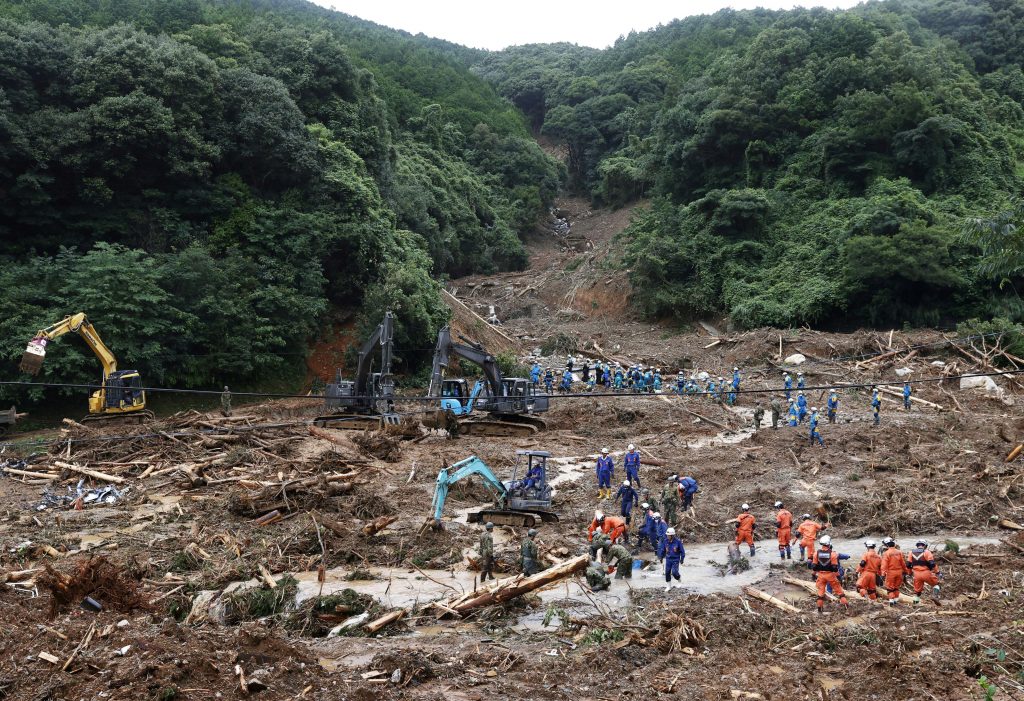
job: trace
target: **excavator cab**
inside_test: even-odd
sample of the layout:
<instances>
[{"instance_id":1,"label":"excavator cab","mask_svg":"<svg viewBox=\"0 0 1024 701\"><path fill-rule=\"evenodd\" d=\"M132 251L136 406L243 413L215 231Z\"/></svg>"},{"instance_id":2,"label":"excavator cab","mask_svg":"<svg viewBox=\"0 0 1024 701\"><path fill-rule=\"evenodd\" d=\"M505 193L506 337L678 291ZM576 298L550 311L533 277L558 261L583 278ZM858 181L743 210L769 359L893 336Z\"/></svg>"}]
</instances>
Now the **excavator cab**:
<instances>
[{"instance_id":1,"label":"excavator cab","mask_svg":"<svg viewBox=\"0 0 1024 701\"><path fill-rule=\"evenodd\" d=\"M513 473L513 479L506 483L509 504L512 509L525 510L550 509L552 490L547 481L547 467L546 462L550 455L549 451L516 450L516 466ZM515 479L520 473L523 479Z\"/></svg>"},{"instance_id":2,"label":"excavator cab","mask_svg":"<svg viewBox=\"0 0 1024 701\"><path fill-rule=\"evenodd\" d=\"M104 402L104 407L124 410L145 405L145 393L142 387L142 381L139 372L135 370L114 371L107 377L104 387L105 391Z\"/></svg>"}]
</instances>

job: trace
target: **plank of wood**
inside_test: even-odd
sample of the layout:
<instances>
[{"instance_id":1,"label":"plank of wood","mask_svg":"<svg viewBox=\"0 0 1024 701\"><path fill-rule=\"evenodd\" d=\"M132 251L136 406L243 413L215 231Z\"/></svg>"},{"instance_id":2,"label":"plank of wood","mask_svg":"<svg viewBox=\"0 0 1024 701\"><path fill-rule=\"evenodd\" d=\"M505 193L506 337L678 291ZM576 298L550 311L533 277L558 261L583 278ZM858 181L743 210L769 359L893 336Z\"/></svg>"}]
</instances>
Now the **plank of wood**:
<instances>
[{"instance_id":1,"label":"plank of wood","mask_svg":"<svg viewBox=\"0 0 1024 701\"><path fill-rule=\"evenodd\" d=\"M59 478L59 473L47 473L28 471L15 468L3 468L3 472L8 474L20 476L37 479L54 480Z\"/></svg>"},{"instance_id":2,"label":"plank of wood","mask_svg":"<svg viewBox=\"0 0 1024 701\"><path fill-rule=\"evenodd\" d=\"M391 624L399 620L408 613L408 609L402 608L387 614L367 623L363 627L368 633L374 633Z\"/></svg>"},{"instance_id":3,"label":"plank of wood","mask_svg":"<svg viewBox=\"0 0 1024 701\"><path fill-rule=\"evenodd\" d=\"M116 484L121 484L125 482L124 478L85 468L69 463L54 460L54 464L58 467L82 474L104 481L110 482Z\"/></svg>"}]
</instances>

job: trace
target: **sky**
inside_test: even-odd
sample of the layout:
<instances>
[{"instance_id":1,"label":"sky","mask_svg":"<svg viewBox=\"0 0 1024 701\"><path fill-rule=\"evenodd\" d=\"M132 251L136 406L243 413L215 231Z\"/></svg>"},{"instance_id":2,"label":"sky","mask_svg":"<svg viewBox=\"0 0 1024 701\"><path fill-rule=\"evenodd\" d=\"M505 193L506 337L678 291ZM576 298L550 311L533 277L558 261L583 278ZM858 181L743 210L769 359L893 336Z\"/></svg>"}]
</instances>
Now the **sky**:
<instances>
[{"instance_id":1,"label":"sky","mask_svg":"<svg viewBox=\"0 0 1024 701\"><path fill-rule=\"evenodd\" d=\"M312 0L318 4L390 27L443 39L470 47L498 50L514 44L568 42L603 49L632 30L642 31L684 16L712 13L722 8L747 9L758 7L788 9L799 6L821 6L833 8L850 8L860 0L807 0L800 2L781 0L684 0L675 2L650 0L505 0L498 2L492 0Z\"/></svg>"}]
</instances>

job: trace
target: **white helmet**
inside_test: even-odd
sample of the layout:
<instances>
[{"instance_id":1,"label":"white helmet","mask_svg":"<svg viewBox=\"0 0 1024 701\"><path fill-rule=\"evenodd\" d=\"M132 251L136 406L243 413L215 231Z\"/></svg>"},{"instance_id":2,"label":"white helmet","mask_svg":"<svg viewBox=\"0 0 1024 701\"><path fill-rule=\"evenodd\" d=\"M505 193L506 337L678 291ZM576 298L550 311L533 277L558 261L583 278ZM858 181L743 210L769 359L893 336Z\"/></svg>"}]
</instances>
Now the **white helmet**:
<instances>
[{"instance_id":1,"label":"white helmet","mask_svg":"<svg viewBox=\"0 0 1024 701\"><path fill-rule=\"evenodd\" d=\"M636 449L634 444L630 443L627 448L629 451L633 451Z\"/></svg>"},{"instance_id":2,"label":"white helmet","mask_svg":"<svg viewBox=\"0 0 1024 701\"><path fill-rule=\"evenodd\" d=\"M595 520L600 520L604 518L604 516L603 512L599 511L595 511L595 512L594 516Z\"/></svg>"},{"instance_id":3,"label":"white helmet","mask_svg":"<svg viewBox=\"0 0 1024 701\"><path fill-rule=\"evenodd\" d=\"M866 541L865 540L864 545L869 549L873 549L876 547L876 543L874 540L870 539Z\"/></svg>"},{"instance_id":4,"label":"white helmet","mask_svg":"<svg viewBox=\"0 0 1024 701\"><path fill-rule=\"evenodd\" d=\"M666 531L666 535L675 535L675 529L670 527Z\"/></svg>"},{"instance_id":5,"label":"white helmet","mask_svg":"<svg viewBox=\"0 0 1024 701\"><path fill-rule=\"evenodd\" d=\"M606 447L607 448L602 448L601 452L606 455L609 453L609 449Z\"/></svg>"},{"instance_id":6,"label":"white helmet","mask_svg":"<svg viewBox=\"0 0 1024 701\"><path fill-rule=\"evenodd\" d=\"M646 510L650 507L649 503L645 502L643 503L642 504L642 508Z\"/></svg>"},{"instance_id":7,"label":"white helmet","mask_svg":"<svg viewBox=\"0 0 1024 701\"><path fill-rule=\"evenodd\" d=\"M749 511L750 507L747 503L743 503L741 507L742 510L745 511Z\"/></svg>"},{"instance_id":8,"label":"white helmet","mask_svg":"<svg viewBox=\"0 0 1024 701\"><path fill-rule=\"evenodd\" d=\"M733 370L736 371L738 371L738 367L734 366Z\"/></svg>"},{"instance_id":9,"label":"white helmet","mask_svg":"<svg viewBox=\"0 0 1024 701\"><path fill-rule=\"evenodd\" d=\"M798 376L802 376L804 372L800 371L798 372Z\"/></svg>"},{"instance_id":10,"label":"white helmet","mask_svg":"<svg viewBox=\"0 0 1024 701\"><path fill-rule=\"evenodd\" d=\"M773 504L775 508L779 508L783 507L783 502L781 501L777 501Z\"/></svg>"},{"instance_id":11,"label":"white helmet","mask_svg":"<svg viewBox=\"0 0 1024 701\"><path fill-rule=\"evenodd\" d=\"M802 519L807 520L811 519L812 518L810 514L808 513L806 513L802 515Z\"/></svg>"},{"instance_id":12,"label":"white helmet","mask_svg":"<svg viewBox=\"0 0 1024 701\"><path fill-rule=\"evenodd\" d=\"M627 480L626 480L621 484L625 487L628 487L630 484L631 483Z\"/></svg>"},{"instance_id":13,"label":"white helmet","mask_svg":"<svg viewBox=\"0 0 1024 701\"><path fill-rule=\"evenodd\" d=\"M827 535L823 535L819 540L820 544L824 546L831 546L831 537Z\"/></svg>"},{"instance_id":14,"label":"white helmet","mask_svg":"<svg viewBox=\"0 0 1024 701\"><path fill-rule=\"evenodd\" d=\"M719 379L720 381L724 381L724 377L720 376Z\"/></svg>"},{"instance_id":15,"label":"white helmet","mask_svg":"<svg viewBox=\"0 0 1024 701\"><path fill-rule=\"evenodd\" d=\"M811 410L811 412L816 412L818 411L817 407L812 407Z\"/></svg>"},{"instance_id":16,"label":"white helmet","mask_svg":"<svg viewBox=\"0 0 1024 701\"><path fill-rule=\"evenodd\" d=\"M652 516L656 519L661 519L661 515L660 512L655 512Z\"/></svg>"},{"instance_id":17,"label":"white helmet","mask_svg":"<svg viewBox=\"0 0 1024 701\"><path fill-rule=\"evenodd\" d=\"M916 546L918 546L927 548L928 546L928 542L924 540L918 539L920 540L916 541Z\"/></svg>"}]
</instances>

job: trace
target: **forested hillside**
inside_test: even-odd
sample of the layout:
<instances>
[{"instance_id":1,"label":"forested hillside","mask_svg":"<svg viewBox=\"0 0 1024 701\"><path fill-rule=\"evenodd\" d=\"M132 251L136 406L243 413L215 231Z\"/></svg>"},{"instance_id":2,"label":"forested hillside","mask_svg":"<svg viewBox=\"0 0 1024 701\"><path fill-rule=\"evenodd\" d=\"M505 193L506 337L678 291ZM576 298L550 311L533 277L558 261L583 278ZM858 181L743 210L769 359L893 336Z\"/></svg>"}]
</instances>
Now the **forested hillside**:
<instances>
[{"instance_id":1,"label":"forested hillside","mask_svg":"<svg viewBox=\"0 0 1024 701\"><path fill-rule=\"evenodd\" d=\"M134 0L5 0L0 3L0 324L1 355L13 362L34 330L77 310L87 311L126 366L142 368L147 383L195 385L270 377L296 367L333 307L376 325L383 308L397 310L399 348L421 348L446 318L437 283L442 276L520 268L526 259L519 236L549 204L559 185L559 167L536 146L520 113L465 66L443 42L425 41L296 1ZM44 372L61 381L95 381L98 367L83 344L68 340L47 362Z\"/></svg>"},{"instance_id":2,"label":"forested hillside","mask_svg":"<svg viewBox=\"0 0 1024 701\"><path fill-rule=\"evenodd\" d=\"M690 18L620 39L611 49L600 52L568 45L520 46L478 59L473 69L522 109L536 129L567 146L570 186L614 207L647 195L652 200L623 238L624 255L641 309L653 317L726 313L739 325L950 323L969 316L1022 315L1015 286L1021 269L1011 270L1001 290L976 262L982 251L961 232L967 219L1003 211L1021 190L1024 137L1024 3L1017 0L894 0L868 3L846 12L817 10L733 12Z\"/></svg>"}]
</instances>

